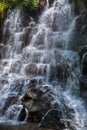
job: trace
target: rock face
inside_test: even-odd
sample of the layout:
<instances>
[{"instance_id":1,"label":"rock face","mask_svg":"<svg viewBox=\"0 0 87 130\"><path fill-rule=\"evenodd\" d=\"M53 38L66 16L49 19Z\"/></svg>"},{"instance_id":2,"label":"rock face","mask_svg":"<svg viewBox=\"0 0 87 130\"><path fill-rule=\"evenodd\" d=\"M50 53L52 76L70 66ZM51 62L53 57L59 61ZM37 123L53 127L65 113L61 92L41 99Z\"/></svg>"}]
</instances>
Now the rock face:
<instances>
[{"instance_id":1,"label":"rock face","mask_svg":"<svg viewBox=\"0 0 87 130\"><path fill-rule=\"evenodd\" d=\"M79 54L80 58L81 68L82 74L85 76L87 76L87 10L86 8L76 20L75 32L77 41L75 46L75 50L77 50Z\"/></svg>"},{"instance_id":2,"label":"rock face","mask_svg":"<svg viewBox=\"0 0 87 130\"><path fill-rule=\"evenodd\" d=\"M19 121L23 121L24 120L26 116L26 111L27 113L28 111L27 121L34 123L39 123L40 128L41 127L48 128L58 129L56 130L61 129L61 130L66 127L65 126L64 122L61 122L62 110L59 109L59 105L58 104L55 100L53 93L52 91L51 93L51 89L50 86L43 86L37 85L37 81L35 79L31 79L33 80L30 80L29 84L29 88L25 95L24 96L21 100L21 104L23 105L23 108L20 113L18 119ZM64 109L63 111L65 111ZM27 111L26 110L27 108Z\"/></svg>"},{"instance_id":3,"label":"rock face","mask_svg":"<svg viewBox=\"0 0 87 130\"><path fill-rule=\"evenodd\" d=\"M81 61L83 56L87 51L87 46L85 46L81 48L80 47L79 54Z\"/></svg>"},{"instance_id":4,"label":"rock face","mask_svg":"<svg viewBox=\"0 0 87 130\"><path fill-rule=\"evenodd\" d=\"M49 87L47 86L41 87L43 86L38 86L30 88L23 98L22 101L23 106L27 108L29 111L29 120L32 122L40 122L42 118L49 109L53 108L55 104L53 103L54 101L54 99L51 94Z\"/></svg>"},{"instance_id":5,"label":"rock face","mask_svg":"<svg viewBox=\"0 0 87 130\"><path fill-rule=\"evenodd\" d=\"M80 61L81 65L81 70L83 75L86 76L87 76L87 46L85 46L83 47L79 50Z\"/></svg>"},{"instance_id":6,"label":"rock face","mask_svg":"<svg viewBox=\"0 0 87 130\"><path fill-rule=\"evenodd\" d=\"M81 77L80 82L80 93L81 95L85 100L87 104L86 97L87 99L87 77L83 77L85 76Z\"/></svg>"},{"instance_id":7,"label":"rock face","mask_svg":"<svg viewBox=\"0 0 87 130\"><path fill-rule=\"evenodd\" d=\"M51 130L53 129L40 128L39 128L37 124L31 123L24 123L20 125L10 125L0 124L0 130Z\"/></svg>"},{"instance_id":8,"label":"rock face","mask_svg":"<svg viewBox=\"0 0 87 130\"><path fill-rule=\"evenodd\" d=\"M87 41L87 10L85 10L85 12L84 10L78 18L77 17L76 24L76 30L78 38L79 47L86 45Z\"/></svg>"},{"instance_id":9,"label":"rock face","mask_svg":"<svg viewBox=\"0 0 87 130\"><path fill-rule=\"evenodd\" d=\"M26 75L35 74L36 76L37 72L37 69L36 64L32 63L28 65L27 65L25 69L25 73Z\"/></svg>"},{"instance_id":10,"label":"rock face","mask_svg":"<svg viewBox=\"0 0 87 130\"><path fill-rule=\"evenodd\" d=\"M51 86L43 86L37 85L37 84L36 80L32 79L29 83L29 87L30 86L28 90L24 96L21 100L21 104L23 105L23 108L20 114L18 119L19 121L23 121L24 120L26 116L26 111L27 113L28 111L27 120L28 122L35 123L39 123L39 126L45 128L50 128L58 130L60 129L62 130L67 127L71 128L70 124L69 122L64 120L65 121L60 120L62 119L62 113L68 113L67 116L67 117L71 119L72 118L74 117L69 113L74 113L74 111L69 108L66 106L65 106L63 101L62 100L62 104L60 107L57 101L55 101L55 96L51 90ZM27 108L27 111L26 110Z\"/></svg>"},{"instance_id":11,"label":"rock face","mask_svg":"<svg viewBox=\"0 0 87 130\"><path fill-rule=\"evenodd\" d=\"M49 0L49 5L51 6L53 4L54 0Z\"/></svg>"},{"instance_id":12,"label":"rock face","mask_svg":"<svg viewBox=\"0 0 87 130\"><path fill-rule=\"evenodd\" d=\"M82 62L82 72L86 77L87 75L87 52L83 55Z\"/></svg>"},{"instance_id":13,"label":"rock face","mask_svg":"<svg viewBox=\"0 0 87 130\"><path fill-rule=\"evenodd\" d=\"M69 76L69 66L66 62L66 65L62 63L60 65L59 63L56 67L56 68L53 66L51 66L51 70L53 70L51 72L50 79L54 78L55 80L57 76L60 81L61 81L61 80L65 82L66 82Z\"/></svg>"},{"instance_id":14,"label":"rock face","mask_svg":"<svg viewBox=\"0 0 87 130\"><path fill-rule=\"evenodd\" d=\"M87 10L84 10L78 18L77 17L76 24L76 30L81 34L87 35Z\"/></svg>"},{"instance_id":15,"label":"rock face","mask_svg":"<svg viewBox=\"0 0 87 130\"><path fill-rule=\"evenodd\" d=\"M48 111L44 117L43 118L40 125L42 127L49 128L58 129L56 130L60 129L65 128L64 124L62 122L61 124L60 118L61 114L60 113L57 109L52 110Z\"/></svg>"},{"instance_id":16,"label":"rock face","mask_svg":"<svg viewBox=\"0 0 87 130\"><path fill-rule=\"evenodd\" d=\"M18 117L18 121L24 121L26 119L26 115L28 115L29 114L27 108L22 108L22 111L21 109L20 113Z\"/></svg>"},{"instance_id":17,"label":"rock face","mask_svg":"<svg viewBox=\"0 0 87 130\"><path fill-rule=\"evenodd\" d=\"M79 51L81 47L83 47L87 45L87 9L86 9L76 18L75 22L75 26L73 31L75 32L72 34L72 40L70 44L70 48L76 51Z\"/></svg>"},{"instance_id":18,"label":"rock face","mask_svg":"<svg viewBox=\"0 0 87 130\"><path fill-rule=\"evenodd\" d=\"M0 44L0 58L1 60L4 54L3 53L4 46L2 45L4 44Z\"/></svg>"}]
</instances>

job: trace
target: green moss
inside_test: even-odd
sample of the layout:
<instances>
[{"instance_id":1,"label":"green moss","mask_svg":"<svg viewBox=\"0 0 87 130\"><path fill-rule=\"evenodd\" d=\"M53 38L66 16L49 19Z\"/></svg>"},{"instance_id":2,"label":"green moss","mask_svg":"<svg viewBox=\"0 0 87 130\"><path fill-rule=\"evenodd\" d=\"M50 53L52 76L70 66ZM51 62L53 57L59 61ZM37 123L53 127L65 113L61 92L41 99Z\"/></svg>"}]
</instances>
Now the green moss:
<instances>
[{"instance_id":1,"label":"green moss","mask_svg":"<svg viewBox=\"0 0 87 130\"><path fill-rule=\"evenodd\" d=\"M33 100L29 100L28 102L24 103L24 107L25 105L29 110L30 112L34 112L38 110L37 104L36 106Z\"/></svg>"},{"instance_id":2,"label":"green moss","mask_svg":"<svg viewBox=\"0 0 87 130\"><path fill-rule=\"evenodd\" d=\"M0 2L0 19L4 19L3 18L5 14L5 11L8 7L9 6L8 3Z\"/></svg>"}]
</instances>

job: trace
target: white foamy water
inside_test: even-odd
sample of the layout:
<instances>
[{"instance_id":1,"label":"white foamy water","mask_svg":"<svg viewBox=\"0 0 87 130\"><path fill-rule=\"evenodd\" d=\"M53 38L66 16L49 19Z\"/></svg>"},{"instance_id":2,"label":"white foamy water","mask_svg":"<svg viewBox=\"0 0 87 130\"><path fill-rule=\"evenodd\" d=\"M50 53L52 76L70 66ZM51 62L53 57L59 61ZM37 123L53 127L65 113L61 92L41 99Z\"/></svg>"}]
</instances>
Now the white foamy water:
<instances>
[{"instance_id":1,"label":"white foamy water","mask_svg":"<svg viewBox=\"0 0 87 130\"><path fill-rule=\"evenodd\" d=\"M20 105L20 98L27 92L28 88L28 87L23 86L19 85L18 90L16 89L14 84L17 84L16 81L20 80L20 84L22 84L22 79L25 86L28 78L28 80L29 80L33 78L37 79L38 83L38 84L45 85L49 85L55 96L55 100L57 101L60 106L60 109L63 109L62 99L63 100L65 104L69 109L73 109L74 113L71 112L70 115L72 117L67 116L68 112L67 113L65 109L62 113L62 115L61 120L65 120L69 121L72 126L76 128L76 130L86 130L85 125L86 116L86 112L85 107L82 100L78 97L79 89L79 80L80 72L79 61L79 57L77 53L68 49L68 46L70 46L70 42L75 24L75 19L72 12L72 7L68 2L68 0L54 0L54 3L52 7L48 8L45 9L39 20L38 24L34 25L32 29L32 36L31 40L28 40L28 46L22 44L25 42L24 34L31 29L30 26L32 22L35 24L33 20L29 21L29 26L25 27L25 28L22 26L21 13L19 10L15 10L9 13L4 25L4 37L9 32L9 36L6 41L4 57L0 60L0 67L4 69L0 69L0 83L1 87L0 96L0 114L1 118L0 121L6 121L7 119L13 122L18 119L17 118L17 117L23 106ZM12 97L18 98L10 105L8 105L10 100L12 99ZM47 0L47 7L49 7L49 0Z\"/></svg>"}]
</instances>

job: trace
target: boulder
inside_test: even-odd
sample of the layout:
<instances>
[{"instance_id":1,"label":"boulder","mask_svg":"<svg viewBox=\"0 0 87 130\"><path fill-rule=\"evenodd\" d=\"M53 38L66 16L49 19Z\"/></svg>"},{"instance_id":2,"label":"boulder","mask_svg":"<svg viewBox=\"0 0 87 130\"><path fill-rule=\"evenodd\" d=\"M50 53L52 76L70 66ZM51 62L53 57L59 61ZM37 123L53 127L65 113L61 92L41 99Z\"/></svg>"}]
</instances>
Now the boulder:
<instances>
[{"instance_id":1,"label":"boulder","mask_svg":"<svg viewBox=\"0 0 87 130\"><path fill-rule=\"evenodd\" d=\"M29 88L29 89L28 91L22 99L22 103L24 107L26 107L29 111L29 118L30 122L40 122L42 118L49 109L53 108L55 104L53 103L54 101L54 99L51 94L50 88L47 86L42 87L44 86L37 86L35 87Z\"/></svg>"},{"instance_id":2,"label":"boulder","mask_svg":"<svg viewBox=\"0 0 87 130\"><path fill-rule=\"evenodd\" d=\"M75 36L78 43L76 44L78 44L77 47L79 48L87 44L87 10L84 10L79 17L78 16L76 20L75 31Z\"/></svg>"},{"instance_id":3,"label":"boulder","mask_svg":"<svg viewBox=\"0 0 87 130\"><path fill-rule=\"evenodd\" d=\"M80 78L80 94L85 100L87 97L87 77L83 76Z\"/></svg>"},{"instance_id":4,"label":"boulder","mask_svg":"<svg viewBox=\"0 0 87 130\"><path fill-rule=\"evenodd\" d=\"M56 109L52 109L54 110L49 110L42 119L40 125L42 127L48 128L57 129L57 130L59 129L63 130L61 129L65 128L64 122L63 124L60 119L61 115L61 113Z\"/></svg>"},{"instance_id":5,"label":"boulder","mask_svg":"<svg viewBox=\"0 0 87 130\"><path fill-rule=\"evenodd\" d=\"M81 14L76 20L76 30L77 32L82 34L87 35L87 10L84 10Z\"/></svg>"},{"instance_id":6,"label":"boulder","mask_svg":"<svg viewBox=\"0 0 87 130\"><path fill-rule=\"evenodd\" d=\"M25 73L27 76L32 75L36 75L37 73L37 68L36 64L32 63L31 63L27 65L25 69Z\"/></svg>"},{"instance_id":7,"label":"boulder","mask_svg":"<svg viewBox=\"0 0 87 130\"><path fill-rule=\"evenodd\" d=\"M4 58L4 44L3 43L1 44L0 42L0 59Z\"/></svg>"},{"instance_id":8,"label":"boulder","mask_svg":"<svg viewBox=\"0 0 87 130\"><path fill-rule=\"evenodd\" d=\"M52 6L52 5L54 1L55 0L49 0L49 5Z\"/></svg>"},{"instance_id":9,"label":"boulder","mask_svg":"<svg viewBox=\"0 0 87 130\"><path fill-rule=\"evenodd\" d=\"M27 27L24 29L23 40L22 48L26 47L29 43L30 39L31 39L32 27Z\"/></svg>"},{"instance_id":10,"label":"boulder","mask_svg":"<svg viewBox=\"0 0 87 130\"><path fill-rule=\"evenodd\" d=\"M13 61L11 65L11 67L10 72L13 73L19 73L20 72L21 64L19 61Z\"/></svg>"},{"instance_id":11,"label":"boulder","mask_svg":"<svg viewBox=\"0 0 87 130\"><path fill-rule=\"evenodd\" d=\"M87 52L83 55L82 62L82 71L83 75L87 76Z\"/></svg>"},{"instance_id":12,"label":"boulder","mask_svg":"<svg viewBox=\"0 0 87 130\"><path fill-rule=\"evenodd\" d=\"M80 48L87 45L87 10L86 9L76 18L75 23L75 25L73 30L74 32L72 35L72 40L70 42L70 49L72 49L76 51L79 51Z\"/></svg>"},{"instance_id":13,"label":"boulder","mask_svg":"<svg viewBox=\"0 0 87 130\"><path fill-rule=\"evenodd\" d=\"M60 63L62 64L59 64L55 66L51 66L51 73L50 77L51 81L53 77L55 80L56 78L60 80L61 81L67 81L67 80L69 76L69 66L70 65L66 64Z\"/></svg>"},{"instance_id":14,"label":"boulder","mask_svg":"<svg viewBox=\"0 0 87 130\"><path fill-rule=\"evenodd\" d=\"M10 95L12 94L8 95L7 99L2 99L4 104L5 105L1 108L3 109L1 110L3 115L4 115L6 111L9 107L17 102L18 98L18 96L16 95L12 95L14 94Z\"/></svg>"},{"instance_id":15,"label":"boulder","mask_svg":"<svg viewBox=\"0 0 87 130\"><path fill-rule=\"evenodd\" d=\"M28 109L23 107L18 116L18 121L24 121L26 119L27 121L27 117L29 116L29 111L27 110Z\"/></svg>"},{"instance_id":16,"label":"boulder","mask_svg":"<svg viewBox=\"0 0 87 130\"><path fill-rule=\"evenodd\" d=\"M79 51L80 61L82 74L85 76L87 76L87 46L82 46L84 47L81 47Z\"/></svg>"},{"instance_id":17,"label":"boulder","mask_svg":"<svg viewBox=\"0 0 87 130\"><path fill-rule=\"evenodd\" d=\"M84 46L80 48L78 53L79 53L80 58L81 62L82 60L83 55L87 52L87 46Z\"/></svg>"},{"instance_id":18,"label":"boulder","mask_svg":"<svg viewBox=\"0 0 87 130\"><path fill-rule=\"evenodd\" d=\"M37 79L30 79L29 83L29 87L35 87L37 84Z\"/></svg>"},{"instance_id":19,"label":"boulder","mask_svg":"<svg viewBox=\"0 0 87 130\"><path fill-rule=\"evenodd\" d=\"M81 77L80 82L80 87L81 85L80 90L83 91L87 91L87 78L83 77Z\"/></svg>"},{"instance_id":20,"label":"boulder","mask_svg":"<svg viewBox=\"0 0 87 130\"><path fill-rule=\"evenodd\" d=\"M38 124L32 123L23 123L20 125L16 124L14 125L8 124L2 123L4 124L0 124L0 130L51 130L53 129L40 128L39 128Z\"/></svg>"}]
</instances>

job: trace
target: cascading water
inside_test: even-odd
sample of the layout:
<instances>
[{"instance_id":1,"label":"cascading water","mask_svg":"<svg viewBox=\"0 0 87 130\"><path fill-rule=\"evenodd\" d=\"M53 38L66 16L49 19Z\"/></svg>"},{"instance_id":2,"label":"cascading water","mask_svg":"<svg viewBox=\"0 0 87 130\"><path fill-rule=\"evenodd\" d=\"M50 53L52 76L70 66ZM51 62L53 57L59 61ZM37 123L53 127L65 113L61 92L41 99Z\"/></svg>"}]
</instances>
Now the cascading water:
<instances>
[{"instance_id":1,"label":"cascading water","mask_svg":"<svg viewBox=\"0 0 87 130\"><path fill-rule=\"evenodd\" d=\"M3 122L8 120L13 122L17 120L18 115L23 107L20 102L21 97L27 92L28 88L27 83L32 78L37 80L38 85L49 85L51 90L54 93L56 102L58 102L59 106L62 111L62 115L61 120L65 121L69 121L71 126L73 126L77 130L86 130L86 112L84 104L83 106L83 101L79 97L79 80L80 74L79 57L77 53L68 49L68 46L70 46L70 42L75 24L75 20L72 11L72 7L67 0L55 0L52 7L46 8L44 12L40 18L39 23L35 25L35 23L32 18L27 27L22 27L21 12L18 10L14 10L13 12L9 12L6 20L4 26L4 32L3 36L4 38L3 42L6 44L1 43L3 51L2 56L0 63L0 117L0 121ZM74 112L71 111L70 116L67 110L64 110L62 100L69 109L73 109ZM23 45L26 38L27 33L27 39L28 45ZM49 6L48 0L47 1L47 7ZM33 24L32 31L31 28L32 23ZM29 40L28 37L32 37Z\"/></svg>"}]
</instances>

